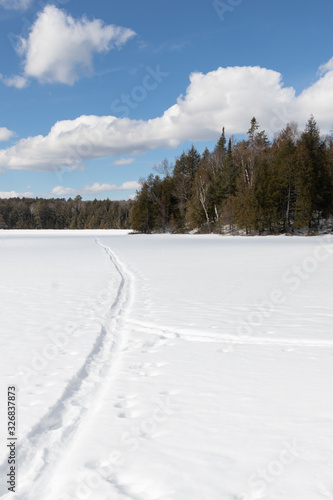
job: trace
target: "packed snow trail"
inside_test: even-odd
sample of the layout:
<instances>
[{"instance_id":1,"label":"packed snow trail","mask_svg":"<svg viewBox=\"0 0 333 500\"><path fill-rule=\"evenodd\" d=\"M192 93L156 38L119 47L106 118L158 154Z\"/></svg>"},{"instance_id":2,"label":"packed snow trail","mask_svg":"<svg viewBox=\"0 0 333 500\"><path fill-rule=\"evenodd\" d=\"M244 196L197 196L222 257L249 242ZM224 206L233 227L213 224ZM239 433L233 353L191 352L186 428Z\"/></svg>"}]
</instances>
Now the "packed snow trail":
<instances>
[{"instance_id":1,"label":"packed snow trail","mask_svg":"<svg viewBox=\"0 0 333 500\"><path fill-rule=\"evenodd\" d=\"M123 345L121 325L130 297L130 284L128 274L124 267L110 249L102 244L95 237L95 242L105 251L114 267L119 275L120 282L115 300L110 308L105 321L101 326L100 333L92 349L78 373L71 379L60 398L26 437L17 450L19 459L19 485L15 498L22 500L42 498L45 490L45 498L49 499L53 498L50 480L55 486L60 479L56 476L56 471L64 458L64 448L74 440L78 430L84 428L108 388L112 375L116 373ZM0 497L11 495L4 485L0 493ZM0 467L4 478L8 467L6 463Z\"/></svg>"},{"instance_id":2,"label":"packed snow trail","mask_svg":"<svg viewBox=\"0 0 333 500\"><path fill-rule=\"evenodd\" d=\"M189 342L208 342L234 345L257 345L270 346L275 345L283 347L311 347L326 348L333 347L333 340L328 340L322 339L318 341L290 337L274 336L270 338L266 336L256 336L252 334L230 334L220 333L214 334L193 328L184 328L177 330L174 328L170 329L167 325L164 326L149 322L129 318L127 323L133 326L137 332L144 332L151 335L171 339L176 339L185 340Z\"/></svg>"}]
</instances>

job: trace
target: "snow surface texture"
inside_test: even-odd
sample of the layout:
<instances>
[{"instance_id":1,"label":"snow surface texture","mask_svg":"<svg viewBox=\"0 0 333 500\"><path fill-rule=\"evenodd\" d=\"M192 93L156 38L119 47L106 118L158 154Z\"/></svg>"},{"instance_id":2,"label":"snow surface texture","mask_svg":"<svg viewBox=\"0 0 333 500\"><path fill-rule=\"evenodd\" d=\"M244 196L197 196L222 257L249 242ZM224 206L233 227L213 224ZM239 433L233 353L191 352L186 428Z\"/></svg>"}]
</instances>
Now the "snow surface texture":
<instances>
[{"instance_id":1,"label":"snow surface texture","mask_svg":"<svg viewBox=\"0 0 333 500\"><path fill-rule=\"evenodd\" d=\"M333 338L332 334L333 256L333 236L311 238L283 237L254 238L209 236L129 235L123 231L0 231L1 375L0 451L1 475L0 498L27 500L253 500L320 500L333 498ZM16 494L7 491L5 475L8 471L6 441L6 390L8 386L18 385L18 477Z\"/></svg>"}]
</instances>

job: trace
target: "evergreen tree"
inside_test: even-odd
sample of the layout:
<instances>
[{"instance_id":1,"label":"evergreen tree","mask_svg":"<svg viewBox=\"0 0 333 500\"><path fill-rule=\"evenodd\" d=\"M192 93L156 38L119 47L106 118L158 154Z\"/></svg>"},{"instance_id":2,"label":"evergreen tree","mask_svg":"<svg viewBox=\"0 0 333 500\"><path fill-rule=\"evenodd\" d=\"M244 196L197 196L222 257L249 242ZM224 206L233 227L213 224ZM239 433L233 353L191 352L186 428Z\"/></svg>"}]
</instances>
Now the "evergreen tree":
<instances>
[{"instance_id":1,"label":"evergreen tree","mask_svg":"<svg viewBox=\"0 0 333 500\"><path fill-rule=\"evenodd\" d=\"M184 152L176 162L173 173L174 187L174 195L178 202L177 209L178 207L178 212L174 214L174 218L179 231L184 231L186 228L186 212L187 204L192 195L192 188L196 173L198 169L200 161L200 155L193 145L187 153Z\"/></svg>"},{"instance_id":2,"label":"evergreen tree","mask_svg":"<svg viewBox=\"0 0 333 500\"><path fill-rule=\"evenodd\" d=\"M298 228L306 225L311 229L318 227L320 218L328 216L331 203L331 197L332 189L326 155L325 144L321 138L319 129L312 115L307 123L305 131L302 133L297 146L297 161L296 184L297 199L296 206L296 224Z\"/></svg>"},{"instance_id":3,"label":"evergreen tree","mask_svg":"<svg viewBox=\"0 0 333 500\"><path fill-rule=\"evenodd\" d=\"M294 231L294 226L296 199L295 174L296 176L296 154L297 126L294 122L286 126L275 139L272 148L272 160L273 170L278 182L279 195L278 208L281 227L281 231L289 233Z\"/></svg>"}]
</instances>

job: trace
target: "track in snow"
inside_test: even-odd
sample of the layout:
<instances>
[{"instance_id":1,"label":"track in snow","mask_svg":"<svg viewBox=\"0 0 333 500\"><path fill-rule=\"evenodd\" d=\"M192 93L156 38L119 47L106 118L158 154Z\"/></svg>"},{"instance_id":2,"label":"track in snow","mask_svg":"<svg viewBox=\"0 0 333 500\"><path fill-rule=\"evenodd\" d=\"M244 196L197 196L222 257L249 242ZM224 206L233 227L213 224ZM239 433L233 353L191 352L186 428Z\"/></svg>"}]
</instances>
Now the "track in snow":
<instances>
[{"instance_id":1,"label":"track in snow","mask_svg":"<svg viewBox=\"0 0 333 500\"><path fill-rule=\"evenodd\" d=\"M18 490L15 496L17 500L31 500L37 497L42 499L42 492L44 488L48 490L49 480L56 482L53 469L62 461L64 446L74 440L77 430L81 429L89 415L90 408L94 408L102 399L110 378L117 369L124 340L121 334L121 325L130 297L130 284L128 273L123 266L109 248L102 245L96 237L95 242L105 251L120 277L120 282L115 300L110 308L105 321L101 328L100 333L91 351L79 371L69 382L59 400L52 406L44 417L34 427L19 446L17 452L19 463ZM4 462L0 469L2 477L6 476L8 464ZM0 498L8 493L7 485L2 485L0 492ZM45 498L49 497L47 491Z\"/></svg>"},{"instance_id":2,"label":"track in snow","mask_svg":"<svg viewBox=\"0 0 333 500\"><path fill-rule=\"evenodd\" d=\"M313 339L303 339L299 337L281 337L273 335L260 336L251 334L245 335L206 332L201 330L191 329L182 329L176 330L172 327L157 325L153 323L128 318L127 323L133 325L136 331L140 331L169 339L176 339L194 342L206 342L241 345L257 345L272 346L277 345L283 347L317 347L322 348L333 347L333 340L325 339L311 340Z\"/></svg>"}]
</instances>

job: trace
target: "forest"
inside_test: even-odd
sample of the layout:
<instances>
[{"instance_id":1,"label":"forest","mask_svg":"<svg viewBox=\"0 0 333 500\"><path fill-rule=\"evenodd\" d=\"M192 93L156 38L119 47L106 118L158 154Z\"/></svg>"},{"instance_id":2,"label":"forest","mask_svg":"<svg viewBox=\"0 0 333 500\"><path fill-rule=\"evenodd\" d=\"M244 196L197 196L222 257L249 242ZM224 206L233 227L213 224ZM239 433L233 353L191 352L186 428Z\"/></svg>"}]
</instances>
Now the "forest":
<instances>
[{"instance_id":1,"label":"forest","mask_svg":"<svg viewBox=\"0 0 333 500\"><path fill-rule=\"evenodd\" d=\"M81 196L78 196L74 199L43 199L21 198L0 199L0 229L130 229L130 212L133 201L115 201L105 200L83 201Z\"/></svg>"},{"instance_id":2,"label":"forest","mask_svg":"<svg viewBox=\"0 0 333 500\"><path fill-rule=\"evenodd\" d=\"M132 229L136 232L147 233L160 232L183 233L190 232L232 234L293 234L300 231L310 234L332 230L333 210L333 135L322 136L313 116L310 116L304 131L299 133L297 123L289 123L271 142L253 116L246 138L237 141L231 136L227 141L224 127L213 152L206 149L201 155L194 146L185 152L171 166L166 159L157 168L157 175L152 174L146 179L141 179L141 189L137 191L134 201L119 201L103 200L83 201L81 196L71 199L16 198L0 199L0 229Z\"/></svg>"},{"instance_id":3,"label":"forest","mask_svg":"<svg viewBox=\"0 0 333 500\"><path fill-rule=\"evenodd\" d=\"M158 169L158 175L151 174L147 179L141 181L141 188L137 193L131 212L131 226L133 230L144 233L159 232L182 233L192 231L207 233L213 232L225 234L292 234L301 230L309 234L332 229L333 201L333 134L323 137L312 115L301 133L296 123L289 123L271 142L254 116L245 139L235 141L232 137L227 141L224 129L213 151L205 150L201 156L193 145L189 151L185 152L171 165L165 160Z\"/></svg>"}]
</instances>

